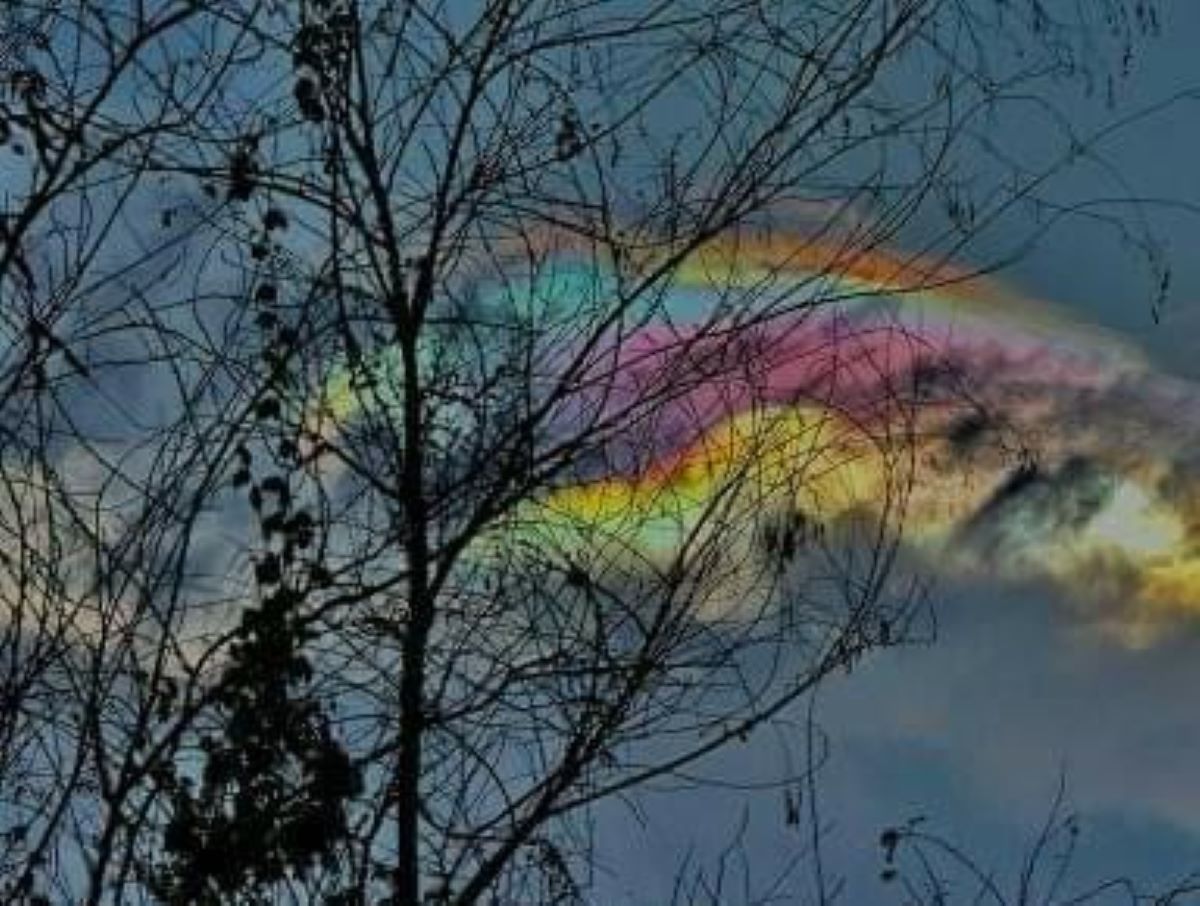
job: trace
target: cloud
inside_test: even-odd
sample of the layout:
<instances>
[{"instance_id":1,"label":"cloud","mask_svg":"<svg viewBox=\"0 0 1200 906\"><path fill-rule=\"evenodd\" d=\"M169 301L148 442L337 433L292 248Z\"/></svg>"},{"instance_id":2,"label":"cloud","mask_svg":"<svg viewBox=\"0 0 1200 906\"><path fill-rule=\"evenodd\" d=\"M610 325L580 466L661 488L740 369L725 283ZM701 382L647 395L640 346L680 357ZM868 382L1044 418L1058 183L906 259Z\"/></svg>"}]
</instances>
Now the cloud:
<instances>
[{"instance_id":1,"label":"cloud","mask_svg":"<svg viewBox=\"0 0 1200 906\"><path fill-rule=\"evenodd\" d=\"M865 517L924 556L928 567L944 575L1053 583L1081 616L1139 646L1200 615L1200 463L1193 452L1200 433L1200 386L1155 372L1140 353L1110 335L1072 320L1052 305L1017 297L996 283L913 259L876 254L840 261L833 249L777 242L708 248L681 270L658 320L617 340L549 428L551 436L570 436L586 413L600 440L586 470L519 508L507 529L539 551L604 560L622 552L660 564L683 552L723 546L755 572L773 555L770 526L784 514L793 514L830 537ZM729 308L730 288L771 284L786 303L759 310Z\"/></svg>"}]
</instances>

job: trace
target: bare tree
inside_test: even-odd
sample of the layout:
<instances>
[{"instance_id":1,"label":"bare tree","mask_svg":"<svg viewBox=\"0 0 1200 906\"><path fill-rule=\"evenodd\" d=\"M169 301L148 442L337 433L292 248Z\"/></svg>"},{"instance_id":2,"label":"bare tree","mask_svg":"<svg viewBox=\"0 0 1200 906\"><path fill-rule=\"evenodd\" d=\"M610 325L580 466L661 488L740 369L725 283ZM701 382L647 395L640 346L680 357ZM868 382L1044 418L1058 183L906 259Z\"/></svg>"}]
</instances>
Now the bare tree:
<instances>
[{"instance_id":1,"label":"bare tree","mask_svg":"<svg viewBox=\"0 0 1200 906\"><path fill-rule=\"evenodd\" d=\"M778 361L804 356L814 316L864 292L898 296L979 276L945 266L1010 210L1110 216L1048 196L1048 178L1096 150L1030 92L1050 76L1108 79L1106 62L1158 27L1152 6L1109 0L1060 20L1038 3L855 0L848 3L508 0L468 3L330 2L12 6L5 129L27 136L4 232L6 549L4 828L3 890L15 902L575 902L587 899L592 807L666 780L689 782L697 762L782 717L821 681L872 649L913 638L922 598L893 568L926 413L954 407L956 387L926 380L938 364L916 356L893 374L857 346L884 395L856 398L822 365L773 397L761 390ZM1070 143L1032 170L1009 161L985 125L1013 105L1039 110ZM943 208L950 226L907 254L883 253L931 205ZM675 291L690 278L705 300L684 312ZM878 262L874 288L847 287L866 261ZM787 218L802 223L802 244L778 241ZM668 461L676 484L651 486Z\"/></svg>"},{"instance_id":2,"label":"bare tree","mask_svg":"<svg viewBox=\"0 0 1200 906\"><path fill-rule=\"evenodd\" d=\"M246 61L246 34L211 34L216 9L189 4L12 4L3 9L0 111L3 162L0 264L2 303L3 517L0 650L4 662L0 719L0 896L7 902L100 902L126 883L156 794L155 765L177 752L168 719L187 678L175 664L189 583L198 582L194 534L225 474L219 447L231 429L202 414L221 393L212 386L213 366L227 350L209 331L221 315L181 309L162 289L188 277L187 256L212 226L200 186L182 192L156 178L152 164L182 136L194 135L199 115L213 116L231 65ZM146 378L157 383L151 407L138 385Z\"/></svg>"}]
</instances>

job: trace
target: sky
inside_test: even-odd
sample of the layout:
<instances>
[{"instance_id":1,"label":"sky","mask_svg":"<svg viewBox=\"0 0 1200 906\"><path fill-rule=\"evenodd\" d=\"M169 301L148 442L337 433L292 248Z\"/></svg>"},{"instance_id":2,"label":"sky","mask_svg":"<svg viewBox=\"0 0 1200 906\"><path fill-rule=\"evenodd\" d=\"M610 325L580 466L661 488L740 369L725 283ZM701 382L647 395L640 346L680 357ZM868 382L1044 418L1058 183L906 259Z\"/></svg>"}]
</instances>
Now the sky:
<instances>
[{"instance_id":1,"label":"sky","mask_svg":"<svg viewBox=\"0 0 1200 906\"><path fill-rule=\"evenodd\" d=\"M820 775L819 801L830 826L823 849L829 876L847 879L843 902L852 906L899 900L880 883L879 831L916 815L995 871L1002 889L1015 893L1020 864L1064 779L1068 804L1082 819L1074 876L1080 886L1124 874L1155 890L1200 867L1200 714L1195 705L1200 683L1200 624L1181 623L1149 644L1130 646L1089 626L1061 588L1045 582L1010 583L945 577L933 590L939 631L934 645L877 653L851 675L834 677L821 692L816 715L830 745L830 759ZM1010 289L1060 304L1081 321L1105 326L1144 352L1156 371L1200 382L1200 360L1195 353L1200 314L1200 217L1180 206L1155 205L1146 209L1156 235L1165 241L1173 276L1171 298L1158 323L1150 316L1150 278L1107 229L1077 222L1055 229L1003 276ZM660 810L648 809L645 826L612 844L609 863L635 882L611 882L632 900L642 901L648 889L667 891L674 869L699 830L699 852L713 854L749 813L745 840L760 883L808 841L782 825L779 793L712 792L665 797ZM1138 195L1182 203L1200 203L1200 104L1183 98L1110 142L1107 157ZM1119 104L1133 110L1196 84L1195 51L1200 34L1200 5L1178 2L1164 5L1165 32L1143 51ZM741 776L780 765L779 740L755 738L721 763ZM1066 190L1088 193L1086 175ZM804 742L799 728L789 745L798 751ZM800 890L813 890L800 875ZM1093 115L1080 100L1078 112Z\"/></svg>"},{"instance_id":2,"label":"sky","mask_svg":"<svg viewBox=\"0 0 1200 906\"><path fill-rule=\"evenodd\" d=\"M1200 866L1200 716L1194 694L1200 687L1200 626L1176 619L1166 630L1132 643L1083 619L1077 593L1089 580L1078 571L1005 582L967 569L942 577L932 591L939 627L934 644L877 652L848 676L836 675L821 690L815 713L830 753L816 783L822 815L829 824L822 846L830 884L845 877L844 903L854 906L898 899L879 884L880 829L917 815L990 866L1012 887L1023 855L1050 805L1061 776L1084 824L1076 875L1082 884L1124 872L1150 885L1162 885ZM1174 275L1171 301L1157 321L1151 317L1152 278L1108 228L1073 219L1049 233L1001 277L1008 297L1049 301L1079 322L1113 332L1094 346L1141 350L1156 387L1171 377L1200 385L1200 360L1194 352L1200 317L1200 215L1183 209L1149 204L1145 212L1156 236L1165 240ZM678 862L694 844L699 857L709 856L746 821L744 841L756 885L764 885L811 841L782 822L779 794L713 789L703 793L649 794L642 822L600 812L600 828L620 826L620 833L600 836L600 881L614 902L666 902ZM1107 146L1107 159L1139 196L1200 205L1200 103L1183 100L1117 135ZM1132 111L1190 86L1200 28L1200 4L1167 0L1163 36L1144 44L1119 102ZM720 755L709 773L750 780L777 775L781 763L804 751L803 725L788 732L769 732ZM1084 168L1061 190L1084 198L1113 186ZM1070 88L1057 100L1086 119L1101 115ZM1160 439L1178 456L1190 433L1157 425ZM1015 220L991 239L1000 247L1027 227ZM803 862L794 880L801 892L813 890ZM1049 417L1066 417L1070 397ZM1107 414L1106 430L1124 415Z\"/></svg>"},{"instance_id":3,"label":"sky","mask_svg":"<svg viewBox=\"0 0 1200 906\"><path fill-rule=\"evenodd\" d=\"M1022 861L1063 783L1067 808L1079 815L1082 830L1070 880L1078 890L1122 874L1154 890L1200 869L1200 721L1192 690L1200 686L1200 601L1193 596L1195 556L1187 555L1166 616L1143 632L1140 617L1154 609L1115 576L1096 571L1093 547L1060 545L998 508L981 520L965 557L945 558L946 528L923 512L911 521L921 568L944 564L930 595L939 627L934 643L876 652L848 676L833 676L822 689L814 714L830 750L815 787L826 828L821 848L828 886L846 881L840 902L855 906L897 899L879 880L881 829L915 817L974 857L1014 899ZM990 286L949 302L985 323L981 341L965 332L952 342L965 357L987 355L994 322L1012 321L1035 337L1021 355L1007 335L989 391L995 404L1022 409L1021 395L1031 386L1043 408L1025 421L1046 438L1052 464L1034 486L1042 503L1074 494L1080 471L1067 454L1128 460L1117 472L1099 476L1108 496L1127 505L1108 508L1088 529L1131 550L1120 569L1142 570L1141 549L1181 546L1170 534L1194 518L1191 501L1164 496L1165 522L1148 517L1136 501L1181 462L1185 490L1198 485L1192 444L1200 435L1200 362L1192 351L1200 319L1200 254L1200 177L1194 164L1200 144L1200 102L1176 93L1200 86L1190 67L1200 29L1200 6L1165 4L1163 35L1140 45L1132 76L1120 85L1112 112L1069 82L1050 100L1084 126L1160 105L1104 142L1101 163L1075 168L1052 189L1061 200L1089 199L1115 192L1147 199L1141 207L1110 208L1161 241L1172 275L1170 298L1160 312L1151 305L1158 279L1110 224L1070 217L1048 231ZM763 887L799 855L794 889L812 894L810 839L783 823L779 791L709 790L648 795L642 818L600 809L598 888L614 902L668 902L677 867L689 852L710 862L742 825L752 884ZM663 488L683 488L689 460L739 440L737 423L688 440L648 493L624 480L552 496L550 506L566 519L646 507L651 531L636 542L646 550L665 543L678 514L653 512ZM804 749L803 726L769 732L722 754L709 768L710 777L767 780ZM1032 224L1014 214L974 247L978 265L1028 236ZM1040 154L1052 137L1018 121L1000 124L1013 151ZM916 247L941 224L918 217L904 237ZM949 485L932 482L922 506L955 497ZM973 499L950 500L957 515L985 505L978 489ZM799 380L780 363L781 398ZM784 421L785 451L805 429ZM919 314L923 331L936 319L936 304ZM635 339L652 359L657 337ZM984 469L987 490L1003 475ZM691 489L668 498L674 508Z\"/></svg>"},{"instance_id":4,"label":"sky","mask_svg":"<svg viewBox=\"0 0 1200 906\"><path fill-rule=\"evenodd\" d=\"M1083 828L1074 876L1082 886L1122 873L1159 887L1200 866L1200 722L1193 691L1200 688L1200 626L1184 617L1137 639L1098 628L1088 609L1098 596L1083 556L1064 567L1039 564L1027 581L965 567L943 573L931 592L939 629L934 643L870 655L851 675L831 677L817 698L815 716L830 750L815 787L826 828L821 850L829 886L846 881L841 903L858 906L899 899L879 882L881 829L917 816L992 869L1004 889L1014 889L1021 861L1050 806L1061 777ZM1051 435L1068 433L1089 452L1116 446L1115 435L1143 404L1152 449L1141 460L1179 460L1200 426L1174 432L1157 391L1178 379L1200 406L1200 361L1193 352L1200 306L1200 215L1183 207L1152 203L1122 213L1147 219L1152 235L1164 241L1173 273L1171 300L1156 321L1150 310L1155 278L1110 227L1078 218L1062 222L1000 276L996 291L977 295L983 321L998 320L985 306L1015 305L1023 328L1046 315L1032 353L997 379L997 387L1017 386L1020 368L1047 369L1033 378L1056 400L1035 424ZM780 793L719 789L647 795L641 821L603 807L599 813L599 889L612 903L667 903L677 867L693 846L697 861L711 860L743 823L751 886L763 889L792 859L801 858L791 890L814 893L807 825L784 827ZM1120 172L1129 193L1163 202L1200 204L1200 103L1182 99L1120 132L1102 148L1109 170L1081 166L1054 188L1064 198L1089 198L1114 191L1111 172ZM1132 77L1120 86L1116 116L1162 101L1189 84L1200 26L1200 5L1165 3L1163 36L1141 44ZM711 776L767 780L804 753L804 727L769 732L725 752L707 768ZM1104 383L1087 410L1074 411L1091 379L1090 365L1109 375L1126 366L1137 372L1128 398ZM1071 83L1053 100L1085 124L1113 115ZM1029 233L1029 223L1014 215L989 234L976 253L999 252ZM1023 134L1019 122L1006 124L1010 146L1036 154L1049 139L1035 127ZM916 246L937 221L917 219L906 237ZM938 532L932 530L927 556L938 558ZM1105 601L1121 614L1138 603ZM1000 536L987 535L978 546L1001 544ZM963 342L964 355L984 348Z\"/></svg>"},{"instance_id":5,"label":"sky","mask_svg":"<svg viewBox=\"0 0 1200 906\"><path fill-rule=\"evenodd\" d=\"M1160 887L1200 866L1200 726L1193 690L1200 688L1200 625L1186 615L1135 639L1098 628L1088 608L1097 596L1083 556L1064 568L1036 568L1026 581L965 567L943 574L931 592L939 626L935 643L875 653L849 675L831 677L817 698L815 716L830 750L815 786L826 828L821 847L829 886L846 879L841 903L858 906L899 899L879 882L881 829L916 816L997 872L998 884L1013 890L1021 861L1050 806L1061 778L1083 828L1074 876L1082 886L1121 873ZM1115 447L1122 422L1143 405L1152 424L1143 440L1160 446L1141 459L1182 460L1200 425L1175 431L1157 389L1181 385L1200 404L1200 361L1193 352L1200 310L1200 216L1176 202L1200 204L1200 103L1182 98L1112 137L1103 149L1108 167L1079 167L1054 189L1067 199L1113 192L1112 171L1122 174L1128 193L1160 201L1123 213L1147 218L1152 234L1164 242L1173 273L1171 300L1157 320L1152 316L1153 276L1110 227L1079 218L1063 221L1003 274L996 293L978 297L982 305L1025 299L1032 311L1060 311L1078 325L1064 328L1051 319L1036 350L1051 365L1078 339L1104 375L1139 360L1128 398L1105 384L1080 423L1074 408L1090 378L1087 368L1064 367L1035 377L1056 401L1036 424L1051 434L1068 432L1089 451ZM751 885L763 889L794 857L802 858L791 889L813 894L810 842L801 828L785 827L779 793L715 788L697 792L649 793L639 820L611 805L598 811L599 892L610 903L667 903L677 867L690 851L709 862L743 823ZM1200 87L1193 63L1200 32L1200 6L1179 0L1163 4L1164 35L1140 45L1132 77L1120 85L1116 115L1160 102L1185 87ZM708 774L747 782L776 776L784 763L803 755L803 723L754 737L713 760ZM1087 124L1112 115L1070 83L1052 100ZM988 235L978 254L1002 250L1028 233L1030 224L1012 216ZM1016 122L1003 124L1012 147L1037 154L1047 135ZM939 223L917 219L906 237L915 245ZM1104 602L1122 614L1138 602ZM563 511L595 502L559 500ZM999 385L1015 385L1020 375L1005 374ZM998 536L985 536L979 546L1002 543Z\"/></svg>"}]
</instances>

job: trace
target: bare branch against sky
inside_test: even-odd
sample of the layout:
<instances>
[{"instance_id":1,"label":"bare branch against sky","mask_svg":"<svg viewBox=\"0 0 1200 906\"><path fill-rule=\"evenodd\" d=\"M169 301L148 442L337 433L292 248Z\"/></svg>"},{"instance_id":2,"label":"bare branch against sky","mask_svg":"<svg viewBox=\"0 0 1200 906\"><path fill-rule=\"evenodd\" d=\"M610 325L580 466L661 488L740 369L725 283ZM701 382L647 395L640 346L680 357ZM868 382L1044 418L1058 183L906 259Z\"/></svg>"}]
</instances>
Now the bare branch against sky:
<instances>
[{"instance_id":1,"label":"bare branch against sky","mask_svg":"<svg viewBox=\"0 0 1200 906\"><path fill-rule=\"evenodd\" d=\"M930 573L998 571L1068 584L1088 573L1104 625L1141 644L1190 607L1184 517L1157 506L1164 480L1096 440L1100 403L1127 394L1153 432L1166 397L1196 399L1123 344L1004 288L994 277L1056 224L1102 224L1149 274L1146 308L1157 316L1170 290L1170 264L1139 200L1116 171L1081 195L1067 191L1079 168L1103 168L1106 145L1151 114L1115 102L1134 58L1162 29L1155 3L1115 0L1078 4L993 0L492 0L7 2L1 31L0 424L0 900L15 903L581 904L602 895L597 837L622 832L596 810L622 804L636 823L648 790L684 786L697 795L739 776L705 777L713 759L770 730L808 755L770 782L806 841L786 877L761 877L739 833L716 864L679 868L679 901L835 900L839 882L823 875L815 773L825 754L803 702L873 651L931 639ZM1038 433L1069 410L1085 421L1058 447ZM1052 100L1068 83L1096 96L1078 117ZM919 855L934 839L907 827L891 844ZM1194 468L1180 468L1181 495L1195 493Z\"/></svg>"}]
</instances>

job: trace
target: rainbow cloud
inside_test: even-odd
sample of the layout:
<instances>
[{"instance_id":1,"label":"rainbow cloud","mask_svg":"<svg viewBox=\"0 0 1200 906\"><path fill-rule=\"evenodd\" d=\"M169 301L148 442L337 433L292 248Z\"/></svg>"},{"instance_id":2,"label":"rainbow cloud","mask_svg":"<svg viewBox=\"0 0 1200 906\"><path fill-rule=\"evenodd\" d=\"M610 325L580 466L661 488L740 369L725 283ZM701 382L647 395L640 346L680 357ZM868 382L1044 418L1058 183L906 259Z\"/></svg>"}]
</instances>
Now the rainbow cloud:
<instances>
[{"instance_id":1,"label":"rainbow cloud","mask_svg":"<svg viewBox=\"0 0 1200 906\"><path fill-rule=\"evenodd\" d=\"M613 426L591 466L518 507L492 541L577 563L622 558L660 567L716 545L759 567L786 545L818 544L850 525L875 524L949 574L1052 583L1098 622L1141 644L1177 621L1200 615L1200 456L1193 451L1200 419L1200 393L1194 385L1155 373L1142 356L1103 331L1082 325L1047 304L1018 297L994 281L892 254L857 254L817 243L723 241L713 243L676 268L659 312L613 341L550 427L564 435L580 422ZM578 293L599 294L612 278L567 249L520 290L568 320ZM362 406L342 372L326 386L327 411L346 419ZM801 539L777 526L809 526ZM757 305L733 304L751 293Z\"/></svg>"}]
</instances>

